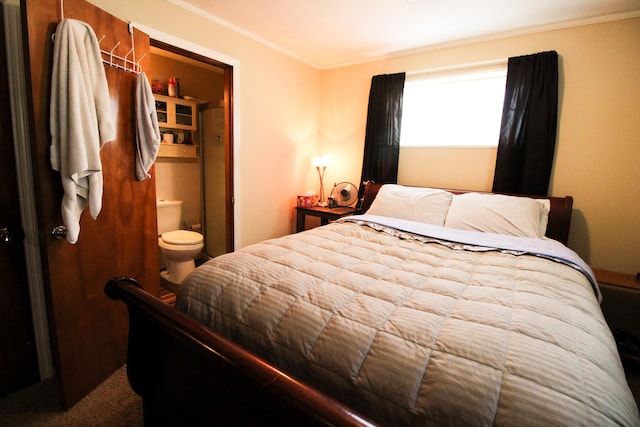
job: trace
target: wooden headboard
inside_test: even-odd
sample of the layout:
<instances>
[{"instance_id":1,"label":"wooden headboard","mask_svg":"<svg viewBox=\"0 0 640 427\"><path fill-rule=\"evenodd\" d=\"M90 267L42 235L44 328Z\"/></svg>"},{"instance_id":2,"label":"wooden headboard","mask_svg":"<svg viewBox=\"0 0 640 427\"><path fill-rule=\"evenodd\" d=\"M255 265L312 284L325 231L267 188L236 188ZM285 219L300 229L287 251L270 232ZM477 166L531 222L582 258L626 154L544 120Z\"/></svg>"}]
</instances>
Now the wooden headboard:
<instances>
[{"instance_id":1,"label":"wooden headboard","mask_svg":"<svg viewBox=\"0 0 640 427\"><path fill-rule=\"evenodd\" d=\"M546 233L546 237L559 241L567 246L571 221L573 200L572 196L558 197L528 196L511 194L506 194L513 196L537 198L541 198L550 200L550 209ZM362 212L366 212L375 198L379 189L383 184L368 182L365 187L362 204L359 210ZM452 193L457 194L469 193L473 191L446 189ZM487 193L489 192L474 191L480 193Z\"/></svg>"}]
</instances>

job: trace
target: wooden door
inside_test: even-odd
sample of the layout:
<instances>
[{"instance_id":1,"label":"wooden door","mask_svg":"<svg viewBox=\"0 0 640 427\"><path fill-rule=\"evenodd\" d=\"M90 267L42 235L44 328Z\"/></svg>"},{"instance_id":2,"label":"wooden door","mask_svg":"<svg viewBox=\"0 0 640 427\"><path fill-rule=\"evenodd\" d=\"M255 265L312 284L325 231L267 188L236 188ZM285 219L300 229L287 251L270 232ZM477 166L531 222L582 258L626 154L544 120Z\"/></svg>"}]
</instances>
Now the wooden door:
<instances>
[{"instance_id":1,"label":"wooden door","mask_svg":"<svg viewBox=\"0 0 640 427\"><path fill-rule=\"evenodd\" d=\"M35 345L25 261L20 210L14 153L11 114L11 107L8 95L9 91L5 45L4 28L3 3L0 3L0 93L5 95L0 97L0 341L2 348L0 356L0 397L38 381L39 375Z\"/></svg>"},{"instance_id":2,"label":"wooden door","mask_svg":"<svg viewBox=\"0 0 640 427\"><path fill-rule=\"evenodd\" d=\"M104 193L102 210L95 221L86 209L81 218L79 241L75 244L52 238L50 232L54 227L62 224L60 206L63 192L59 173L52 170L49 160L49 110L53 48L52 34L63 17L59 0L25 0L23 4L28 34L28 73L33 103L31 117L36 192L39 196L38 218L42 239L43 269L46 286L53 353L65 409L70 407L126 362L127 315L125 306L109 299L104 293L104 284L114 276L128 276L138 279L149 292L158 296L160 287L155 198L155 179L136 181L134 170L135 129L134 100L135 74L105 65L113 113L117 124L117 139L106 144L101 151ZM109 52L119 43L113 54L125 57L132 48L128 24L83 0L64 0L64 17L80 20L89 24L101 41L101 48ZM140 64L148 68L149 36L134 30L136 60L146 54Z\"/></svg>"}]
</instances>

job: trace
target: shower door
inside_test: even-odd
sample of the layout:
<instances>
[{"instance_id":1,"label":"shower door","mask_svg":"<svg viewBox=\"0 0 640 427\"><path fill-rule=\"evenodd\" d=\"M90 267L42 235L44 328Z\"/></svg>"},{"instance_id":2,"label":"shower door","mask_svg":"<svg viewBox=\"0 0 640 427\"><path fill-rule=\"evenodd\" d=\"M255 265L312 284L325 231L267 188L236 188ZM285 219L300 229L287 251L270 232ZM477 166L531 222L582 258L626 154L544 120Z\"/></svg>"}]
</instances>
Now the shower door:
<instances>
[{"instance_id":1,"label":"shower door","mask_svg":"<svg viewBox=\"0 0 640 427\"><path fill-rule=\"evenodd\" d=\"M225 127L225 109L216 102L212 102L199 105L201 129L200 139L202 166L202 192L204 247L203 252L212 257L232 251L231 232L231 212L232 198L228 186L230 160Z\"/></svg>"}]
</instances>

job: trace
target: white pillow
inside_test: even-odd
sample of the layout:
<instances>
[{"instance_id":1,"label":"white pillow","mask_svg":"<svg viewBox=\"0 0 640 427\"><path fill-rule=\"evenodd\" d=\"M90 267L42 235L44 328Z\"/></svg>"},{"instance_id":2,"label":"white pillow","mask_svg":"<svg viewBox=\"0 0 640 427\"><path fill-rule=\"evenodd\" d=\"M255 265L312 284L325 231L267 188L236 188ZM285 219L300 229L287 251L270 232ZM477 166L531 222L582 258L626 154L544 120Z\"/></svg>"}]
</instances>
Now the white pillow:
<instances>
[{"instance_id":1,"label":"white pillow","mask_svg":"<svg viewBox=\"0 0 640 427\"><path fill-rule=\"evenodd\" d=\"M453 197L444 225L453 228L502 234L525 237L535 237L540 238L545 236L551 202L547 199L540 199L484 193L464 193Z\"/></svg>"},{"instance_id":2,"label":"white pillow","mask_svg":"<svg viewBox=\"0 0 640 427\"><path fill-rule=\"evenodd\" d=\"M444 190L421 187L410 187L394 184L384 184L379 190L367 213L367 214L384 216L415 221L425 223L442 226L444 222L453 194Z\"/></svg>"}]
</instances>

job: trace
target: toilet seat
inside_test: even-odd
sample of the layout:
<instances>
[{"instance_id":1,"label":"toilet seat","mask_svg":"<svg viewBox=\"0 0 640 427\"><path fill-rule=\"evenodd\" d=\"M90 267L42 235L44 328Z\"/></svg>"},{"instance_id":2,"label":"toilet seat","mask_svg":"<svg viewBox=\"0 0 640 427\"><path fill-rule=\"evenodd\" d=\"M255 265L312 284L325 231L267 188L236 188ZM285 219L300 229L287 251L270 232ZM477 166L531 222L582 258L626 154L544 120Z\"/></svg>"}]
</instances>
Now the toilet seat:
<instances>
[{"instance_id":1,"label":"toilet seat","mask_svg":"<svg viewBox=\"0 0 640 427\"><path fill-rule=\"evenodd\" d=\"M161 272L161 277L165 280L176 285L180 285L187 275L195 269L194 257L200 253L204 245L204 239L202 234L196 232L185 230L177 230L166 232L157 238L161 254L167 263L167 270Z\"/></svg>"},{"instance_id":2,"label":"toilet seat","mask_svg":"<svg viewBox=\"0 0 640 427\"><path fill-rule=\"evenodd\" d=\"M199 233L191 231L185 230L176 230L174 231L166 232L161 235L162 241L168 244L173 245L192 245L199 244L203 242L203 235Z\"/></svg>"}]
</instances>

